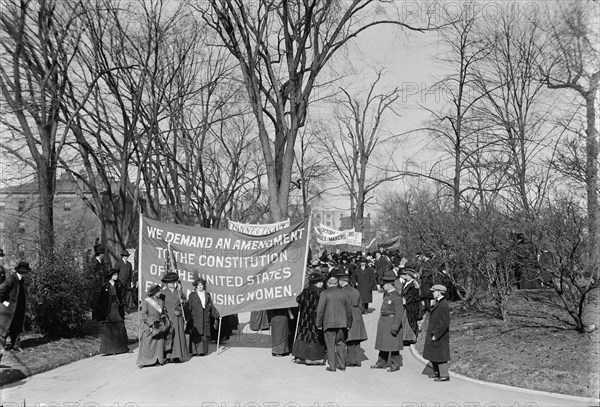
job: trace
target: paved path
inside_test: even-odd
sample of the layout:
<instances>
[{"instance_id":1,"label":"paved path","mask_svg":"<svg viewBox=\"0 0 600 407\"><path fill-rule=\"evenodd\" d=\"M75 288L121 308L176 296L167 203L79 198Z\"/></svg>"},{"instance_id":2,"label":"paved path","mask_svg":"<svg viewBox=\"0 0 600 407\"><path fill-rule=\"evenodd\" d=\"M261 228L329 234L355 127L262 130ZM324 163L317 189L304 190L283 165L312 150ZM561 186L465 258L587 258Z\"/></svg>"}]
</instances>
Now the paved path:
<instances>
[{"instance_id":1,"label":"paved path","mask_svg":"<svg viewBox=\"0 0 600 407\"><path fill-rule=\"evenodd\" d=\"M30 406L65 406L78 407L109 406L198 406L213 407L236 406L242 407L311 406L400 406L413 407L436 406L485 406L489 407L502 406L577 406L598 405L598 401L571 398L513 388L476 383L454 376L450 382L436 383L423 374L425 365L406 347L403 352L404 364L399 372L389 373L384 370L372 370L368 367L376 360L376 352L373 348L377 319L377 311L364 316L367 330L373 336L362 345L365 352L362 367L355 367L334 373L326 371L324 366L308 366L292 364L292 357L276 358L271 356L268 332L256 333L248 330L249 313L240 314L241 332L216 353L184 363L140 369L136 367L137 348L132 353L113 356L96 356L76 362L7 386L0 391L3 407ZM374 308L379 309L382 296L375 293Z\"/></svg>"}]
</instances>

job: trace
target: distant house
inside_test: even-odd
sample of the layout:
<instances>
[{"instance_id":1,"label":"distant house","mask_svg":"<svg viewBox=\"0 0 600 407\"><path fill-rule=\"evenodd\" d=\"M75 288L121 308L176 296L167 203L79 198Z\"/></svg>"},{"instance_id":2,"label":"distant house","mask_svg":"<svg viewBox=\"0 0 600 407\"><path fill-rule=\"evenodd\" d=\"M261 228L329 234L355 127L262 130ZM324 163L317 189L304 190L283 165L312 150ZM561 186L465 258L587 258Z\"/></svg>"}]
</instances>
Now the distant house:
<instances>
[{"instance_id":1,"label":"distant house","mask_svg":"<svg viewBox=\"0 0 600 407\"><path fill-rule=\"evenodd\" d=\"M7 187L0 189L0 244L9 260L13 260L24 257L31 260L37 256L39 204L39 191L36 182ZM64 175L57 179L54 203L54 222L55 234L58 238L65 233L80 234L83 247L92 248L96 238L100 237L102 228L99 219L85 204L78 191L85 190L81 184L78 188Z\"/></svg>"}]
</instances>

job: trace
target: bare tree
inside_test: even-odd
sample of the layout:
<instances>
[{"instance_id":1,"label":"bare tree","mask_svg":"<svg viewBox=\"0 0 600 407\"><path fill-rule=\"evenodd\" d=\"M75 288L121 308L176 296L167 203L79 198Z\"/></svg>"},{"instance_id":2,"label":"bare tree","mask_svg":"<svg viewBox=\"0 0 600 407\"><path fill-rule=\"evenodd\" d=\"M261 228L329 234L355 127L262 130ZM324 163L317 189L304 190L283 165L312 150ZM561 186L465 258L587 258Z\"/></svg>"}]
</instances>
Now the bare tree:
<instances>
[{"instance_id":1,"label":"bare tree","mask_svg":"<svg viewBox=\"0 0 600 407\"><path fill-rule=\"evenodd\" d=\"M68 80L68 73L80 40L81 2L62 2L53 0L23 1L10 0L3 3L3 11L0 15L0 44L2 48L0 68L0 87L7 113L0 119L5 127L15 138L0 142L0 148L22 161L34 171L39 190L39 221L40 253L43 262L52 259L54 247L53 207L55 192L57 165L67 138L67 132L61 125L61 121L67 121L71 118L61 116ZM24 139L28 151L20 148Z\"/></svg>"},{"instance_id":2,"label":"bare tree","mask_svg":"<svg viewBox=\"0 0 600 407\"><path fill-rule=\"evenodd\" d=\"M489 55L478 66L477 83L481 93L485 95L485 102L478 105L477 115L490 126L485 132L491 140L496 142L493 149L487 149L506 177L499 185L512 194L505 202L509 209L516 212L522 211L527 216L539 208L546 195L546 191L536 187L536 183L544 184L544 171L536 171L541 167L540 156L550 139L543 128L548 118L548 112L542 107L541 100L545 89L538 79L535 68L541 56L537 44L540 34L539 29L511 7L507 6L498 14L498 20L487 25L486 40L483 46L489 49ZM536 193L531 193L534 187Z\"/></svg>"},{"instance_id":3,"label":"bare tree","mask_svg":"<svg viewBox=\"0 0 600 407\"><path fill-rule=\"evenodd\" d=\"M218 33L226 47L238 61L256 121L264 161L266 165L271 216L275 222L286 217L292 176L296 141L299 130L305 125L310 99L320 74L329 61L349 40L368 28L391 22L409 30L418 30L399 18L388 18L382 14L382 2L370 0L353 0L349 2L312 0L308 1L288 0L248 2L240 0L210 0L207 7L197 6L204 19Z\"/></svg>"},{"instance_id":4,"label":"bare tree","mask_svg":"<svg viewBox=\"0 0 600 407\"><path fill-rule=\"evenodd\" d=\"M598 89L600 77L600 35L597 28L600 17L600 5L596 2L567 2L558 4L557 8L549 10L546 24L547 40L542 46L545 57L537 66L541 73L544 83L551 89L566 89L575 91L584 99L586 120L585 129L585 148L584 173L587 202L588 238L587 247L589 275L593 275L596 282L600 277L600 215L598 173L599 135L597 124Z\"/></svg>"},{"instance_id":5,"label":"bare tree","mask_svg":"<svg viewBox=\"0 0 600 407\"><path fill-rule=\"evenodd\" d=\"M362 232L365 206L373 197L373 192L383 184L396 180L402 176L393 171L392 157L399 146L391 141L395 136L385 136L385 122L388 117L400 117L395 105L402 92L397 88L385 92L377 90L382 77L382 71L378 71L363 98L352 95L345 89L341 89L342 96L331 102L335 105L334 112L337 127L319 138L322 145L321 151L341 178L345 189L350 198L352 223L358 232Z\"/></svg>"}]
</instances>

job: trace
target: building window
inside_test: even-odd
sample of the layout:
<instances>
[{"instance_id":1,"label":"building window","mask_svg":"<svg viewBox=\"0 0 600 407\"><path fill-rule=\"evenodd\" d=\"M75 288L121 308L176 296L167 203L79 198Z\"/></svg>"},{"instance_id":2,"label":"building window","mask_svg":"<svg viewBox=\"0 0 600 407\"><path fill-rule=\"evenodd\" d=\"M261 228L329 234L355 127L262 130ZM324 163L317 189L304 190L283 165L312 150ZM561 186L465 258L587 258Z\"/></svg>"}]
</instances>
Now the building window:
<instances>
[{"instance_id":1,"label":"building window","mask_svg":"<svg viewBox=\"0 0 600 407\"><path fill-rule=\"evenodd\" d=\"M18 203L18 210L19 212L23 212L25 209L25 201L23 200L19 200Z\"/></svg>"},{"instance_id":2,"label":"building window","mask_svg":"<svg viewBox=\"0 0 600 407\"><path fill-rule=\"evenodd\" d=\"M64 201L64 211L70 211L71 209L71 203L70 201L66 201L65 203Z\"/></svg>"},{"instance_id":3,"label":"building window","mask_svg":"<svg viewBox=\"0 0 600 407\"><path fill-rule=\"evenodd\" d=\"M23 233L24 231L25 233L25 221L20 221L19 224L19 232Z\"/></svg>"}]
</instances>

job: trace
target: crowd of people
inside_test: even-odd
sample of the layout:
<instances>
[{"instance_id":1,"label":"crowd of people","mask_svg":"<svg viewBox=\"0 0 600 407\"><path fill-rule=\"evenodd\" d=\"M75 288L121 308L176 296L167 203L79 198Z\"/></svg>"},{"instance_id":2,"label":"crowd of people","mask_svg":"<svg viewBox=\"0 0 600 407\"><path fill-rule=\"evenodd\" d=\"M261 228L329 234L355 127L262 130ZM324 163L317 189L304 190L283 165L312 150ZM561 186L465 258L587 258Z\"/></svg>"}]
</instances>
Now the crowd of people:
<instances>
[{"instance_id":1,"label":"crowd of people","mask_svg":"<svg viewBox=\"0 0 600 407\"><path fill-rule=\"evenodd\" d=\"M325 253L308 267L307 284L296 299L298 306L252 313L250 328L254 330L271 329L271 354L276 357L292 355L295 364L326 366L327 371L334 371L361 366L364 355L361 345L369 336L362 316L375 310L368 307L373 301L373 294L383 296L375 337L375 348L378 352L378 359L370 368L397 372L402 365L401 352L404 346L415 343L420 331L421 321L426 311L431 314L425 341L424 357L432 362L433 370L431 377L438 381L449 381L448 362L450 358L449 337L450 314L446 297L446 286L439 284L424 288L419 283L419 272L406 266L406 262L393 260L382 250L372 255L361 253L351 255L343 252L336 256ZM182 290L177 273L169 272L161 279L165 286L155 285L149 288L141 304L140 320L143 326L137 362L139 368L186 360L194 355L203 356L208 354L209 343L215 340L214 334L220 317L202 278L197 278L193 283L195 290L186 298Z\"/></svg>"}]
</instances>

